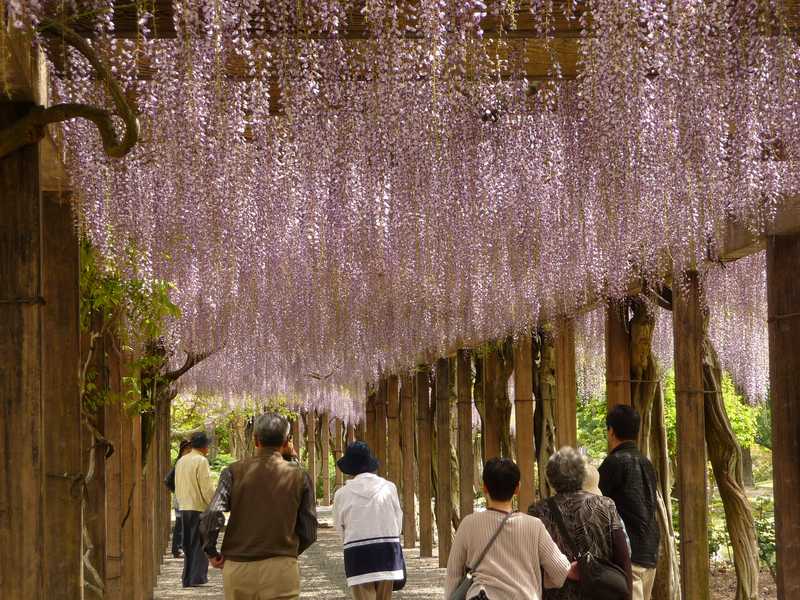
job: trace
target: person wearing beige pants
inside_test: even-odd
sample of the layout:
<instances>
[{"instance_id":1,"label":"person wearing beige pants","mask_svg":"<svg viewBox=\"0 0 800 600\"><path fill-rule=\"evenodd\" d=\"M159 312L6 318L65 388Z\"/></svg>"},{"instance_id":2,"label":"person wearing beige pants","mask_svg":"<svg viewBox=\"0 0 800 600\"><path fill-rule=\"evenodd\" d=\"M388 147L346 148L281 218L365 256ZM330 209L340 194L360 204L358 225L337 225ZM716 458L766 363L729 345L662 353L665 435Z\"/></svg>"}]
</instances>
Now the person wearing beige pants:
<instances>
[{"instance_id":1,"label":"person wearing beige pants","mask_svg":"<svg viewBox=\"0 0 800 600\"><path fill-rule=\"evenodd\" d=\"M632 600L650 600L655 580L656 569L640 566L641 565L631 564L633 584L633 589Z\"/></svg>"},{"instance_id":2,"label":"person wearing beige pants","mask_svg":"<svg viewBox=\"0 0 800 600\"><path fill-rule=\"evenodd\" d=\"M223 579L225 600L295 600L299 598L300 588L300 578L298 560L293 557L276 557L258 561L246 562L238 562L226 560L223 567Z\"/></svg>"},{"instance_id":3,"label":"person wearing beige pants","mask_svg":"<svg viewBox=\"0 0 800 600\"><path fill-rule=\"evenodd\" d=\"M354 600L389 600L392 598L393 582L385 580L383 581L377 581L353 586L350 588L352 592Z\"/></svg>"}]
</instances>

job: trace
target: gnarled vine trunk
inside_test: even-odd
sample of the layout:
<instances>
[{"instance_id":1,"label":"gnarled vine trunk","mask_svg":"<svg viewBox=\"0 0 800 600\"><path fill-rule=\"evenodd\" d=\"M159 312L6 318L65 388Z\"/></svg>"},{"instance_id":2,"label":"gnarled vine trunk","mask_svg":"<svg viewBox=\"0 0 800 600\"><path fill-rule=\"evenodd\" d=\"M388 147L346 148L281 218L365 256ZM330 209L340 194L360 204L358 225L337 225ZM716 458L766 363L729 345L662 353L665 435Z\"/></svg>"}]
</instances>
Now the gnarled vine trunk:
<instances>
[{"instance_id":1,"label":"gnarled vine trunk","mask_svg":"<svg viewBox=\"0 0 800 600\"><path fill-rule=\"evenodd\" d=\"M497 365L497 376L495 380L495 409L498 415L500 443L502 455L509 458L516 459L516 447L511 431L511 418L513 407L508 391L508 382L513 372L513 341L510 337L505 339L498 350Z\"/></svg>"},{"instance_id":2,"label":"gnarled vine trunk","mask_svg":"<svg viewBox=\"0 0 800 600\"><path fill-rule=\"evenodd\" d=\"M555 372L556 366L555 349L551 338L541 331L535 338L534 355L533 381L535 402L534 419L534 426L535 446L538 475L537 498L541 499L551 496L553 491L546 477L546 465L551 455L556 451L555 418L556 384Z\"/></svg>"},{"instance_id":3,"label":"gnarled vine trunk","mask_svg":"<svg viewBox=\"0 0 800 600\"><path fill-rule=\"evenodd\" d=\"M758 547L752 510L743 482L742 452L731 426L725 409L722 391L722 370L718 356L706 333L703 344L703 375L705 390L705 432L709 457L725 511L728 532L733 550L733 557L737 578L736 600L756 600L758 595L759 561Z\"/></svg>"}]
</instances>

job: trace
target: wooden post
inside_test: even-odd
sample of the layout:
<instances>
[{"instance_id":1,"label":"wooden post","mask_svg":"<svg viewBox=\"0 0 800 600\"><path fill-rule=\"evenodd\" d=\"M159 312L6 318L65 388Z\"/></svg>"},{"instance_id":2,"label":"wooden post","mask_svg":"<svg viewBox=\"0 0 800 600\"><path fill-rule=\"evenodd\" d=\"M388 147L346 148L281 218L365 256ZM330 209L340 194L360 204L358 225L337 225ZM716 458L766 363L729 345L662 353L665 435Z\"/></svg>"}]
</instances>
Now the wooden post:
<instances>
[{"instance_id":1,"label":"wooden post","mask_svg":"<svg viewBox=\"0 0 800 600\"><path fill-rule=\"evenodd\" d=\"M42 307L42 380L44 476L44 550L40 559L44 568L45 598L80 598L81 538L81 498L82 486L78 479L81 472L81 405L78 375L80 362L80 340L78 280L79 276L79 245L68 200L60 194L48 193L43 195L42 284L45 303Z\"/></svg>"},{"instance_id":2,"label":"wooden post","mask_svg":"<svg viewBox=\"0 0 800 600\"><path fill-rule=\"evenodd\" d=\"M13 555L0 562L0 598L11 600L24 600L46 597L42 560L44 555L43 489L44 483L42 460L44 454L42 435L42 340L41 336L43 291L41 267L42 253L42 210L39 182L38 147L30 144L0 159L0 301L0 446L3 450L0 463L0 538L6 543L13 543ZM0 128L6 127L27 113L32 105L25 103L0 103Z\"/></svg>"},{"instance_id":3,"label":"wooden post","mask_svg":"<svg viewBox=\"0 0 800 600\"><path fill-rule=\"evenodd\" d=\"M397 485L398 490L402 490L402 460L400 444L400 400L399 379L396 375L388 376L387 383L387 430L388 434L387 447L387 467L388 479Z\"/></svg>"},{"instance_id":4,"label":"wooden post","mask_svg":"<svg viewBox=\"0 0 800 600\"><path fill-rule=\"evenodd\" d=\"M452 543L452 510L451 493L452 495L450 464L450 406L449 383L450 375L449 362L448 358L439 358L436 363L436 378L435 383L436 397L437 447L437 527L439 546L439 568L446 568Z\"/></svg>"},{"instance_id":5,"label":"wooden post","mask_svg":"<svg viewBox=\"0 0 800 600\"><path fill-rule=\"evenodd\" d=\"M558 321L555 342L556 372L556 401L555 405L556 439L558 447L568 446L577 447L577 388L576 365L575 330L575 321L571 318L565 318Z\"/></svg>"},{"instance_id":6,"label":"wooden post","mask_svg":"<svg viewBox=\"0 0 800 600\"><path fill-rule=\"evenodd\" d=\"M797 275L800 262L800 234L769 237L767 245L767 277L770 379L773 437L773 473L775 508L775 527L777 546L777 583L779 600L791 600L800 597L800 484L800 372L800 280Z\"/></svg>"},{"instance_id":7,"label":"wooden post","mask_svg":"<svg viewBox=\"0 0 800 600\"><path fill-rule=\"evenodd\" d=\"M320 414L321 454L321 462L320 475L322 479L322 504L329 507L331 503L330 468L330 425L329 414L327 411Z\"/></svg>"},{"instance_id":8,"label":"wooden post","mask_svg":"<svg viewBox=\"0 0 800 600\"><path fill-rule=\"evenodd\" d=\"M461 519L473 512L474 508L474 475L473 434L472 414L473 410L472 397L472 375L471 354L469 350L463 349L457 352L456 373L458 420L458 442L460 515Z\"/></svg>"},{"instance_id":9,"label":"wooden post","mask_svg":"<svg viewBox=\"0 0 800 600\"><path fill-rule=\"evenodd\" d=\"M401 424L401 441L403 458L402 465L402 483L403 534L404 548L414 548L416 541L415 479L414 472L414 403L412 377L407 373L402 376L400 394Z\"/></svg>"},{"instance_id":10,"label":"wooden post","mask_svg":"<svg viewBox=\"0 0 800 600\"><path fill-rule=\"evenodd\" d=\"M417 405L417 428L419 492L420 524L419 536L420 546L420 557L433 557L433 523L431 503L432 489L431 473L432 457L432 430L430 400L430 388L429 373L427 368L419 368L416 374L415 386Z\"/></svg>"},{"instance_id":11,"label":"wooden post","mask_svg":"<svg viewBox=\"0 0 800 600\"><path fill-rule=\"evenodd\" d=\"M301 418L299 413L293 422L292 420L291 426L291 430L293 442L294 449L299 457L303 446L303 439L301 433Z\"/></svg>"},{"instance_id":12,"label":"wooden post","mask_svg":"<svg viewBox=\"0 0 800 600\"><path fill-rule=\"evenodd\" d=\"M306 441L307 463L307 468L312 481L312 486L315 492L315 497L317 492L317 465L316 448L317 444L316 439L316 411L313 408L306 413Z\"/></svg>"},{"instance_id":13,"label":"wooden post","mask_svg":"<svg viewBox=\"0 0 800 600\"><path fill-rule=\"evenodd\" d=\"M376 445L377 440L376 431L376 397L377 393L375 389L368 384L366 398L366 420L364 424L364 430L362 440L365 441L373 453L377 452Z\"/></svg>"},{"instance_id":14,"label":"wooden post","mask_svg":"<svg viewBox=\"0 0 800 600\"><path fill-rule=\"evenodd\" d=\"M122 411L120 421L120 443L117 450L121 467L121 482L122 492L120 512L111 515L120 531L122 548L121 565L122 574L121 595L124 600L137 598L137 591L140 586L140 572L137 559L141 549L139 543L140 516L138 474L141 469L140 457L137 451L141 434L139 416L130 417Z\"/></svg>"},{"instance_id":15,"label":"wooden post","mask_svg":"<svg viewBox=\"0 0 800 600\"><path fill-rule=\"evenodd\" d=\"M499 432L499 422L496 407L496 380L498 376L498 358L496 349L492 348L487 350L484 362L483 382L484 416L483 435L484 439L484 464L488 459L501 456L501 448Z\"/></svg>"},{"instance_id":16,"label":"wooden post","mask_svg":"<svg viewBox=\"0 0 800 600\"><path fill-rule=\"evenodd\" d=\"M379 475L384 478L388 476L387 435L387 395L388 391L386 378L381 378L375 402L375 444L374 451L380 463L379 470Z\"/></svg>"},{"instance_id":17,"label":"wooden post","mask_svg":"<svg viewBox=\"0 0 800 600\"><path fill-rule=\"evenodd\" d=\"M535 491L534 472L536 461L536 457L534 445L534 426L533 421L534 415L532 357L532 341L530 335L522 335L514 342L514 400L516 427L516 440L517 462L521 473L519 499L519 511L525 511L535 501Z\"/></svg>"},{"instance_id":18,"label":"wooden post","mask_svg":"<svg viewBox=\"0 0 800 600\"><path fill-rule=\"evenodd\" d=\"M130 514L128 518L134 522L135 544L134 553L131 557L135 567L132 600L146 600L144 585L145 574L144 559L146 553L145 536L146 527L144 513L146 509L143 470L142 417L137 415L134 419L133 428L133 463L134 469L133 476L135 482Z\"/></svg>"},{"instance_id":19,"label":"wooden post","mask_svg":"<svg viewBox=\"0 0 800 600\"><path fill-rule=\"evenodd\" d=\"M128 596L124 595L123 559L123 533L121 525L128 497L123 483L124 458L126 450L124 435L124 421L129 420L123 409L122 402L109 402L104 409L104 429L106 437L114 446L115 451L105 462L106 503L105 588L104 600L126 600ZM108 379L108 390L114 393L121 392L121 357L114 348L112 339L108 335L104 341L104 353L107 357Z\"/></svg>"},{"instance_id":20,"label":"wooden post","mask_svg":"<svg viewBox=\"0 0 800 600\"><path fill-rule=\"evenodd\" d=\"M627 307L624 303L616 301L610 301L606 308L605 343L607 404L609 409L620 404L630 406L632 402L631 398L630 353L630 334L628 330Z\"/></svg>"},{"instance_id":21,"label":"wooden post","mask_svg":"<svg viewBox=\"0 0 800 600\"><path fill-rule=\"evenodd\" d=\"M703 327L698 272L692 271L676 278L676 283L673 287L673 312L675 387L677 410L677 441L679 469L681 568L683 597L688 599L709 600L708 508L706 488L706 462L702 357Z\"/></svg>"},{"instance_id":22,"label":"wooden post","mask_svg":"<svg viewBox=\"0 0 800 600\"><path fill-rule=\"evenodd\" d=\"M356 428L351 421L347 424L346 435L346 447L356 441L357 437L356 432ZM358 427L361 428L364 422L359 423Z\"/></svg>"},{"instance_id":23,"label":"wooden post","mask_svg":"<svg viewBox=\"0 0 800 600\"><path fill-rule=\"evenodd\" d=\"M333 449L335 474L335 489L337 490L342 487L344 481L343 478L343 473L335 465L342 456L343 452L343 439L344 431L342 419L337 418L335 419L334 434L334 444Z\"/></svg>"}]
</instances>

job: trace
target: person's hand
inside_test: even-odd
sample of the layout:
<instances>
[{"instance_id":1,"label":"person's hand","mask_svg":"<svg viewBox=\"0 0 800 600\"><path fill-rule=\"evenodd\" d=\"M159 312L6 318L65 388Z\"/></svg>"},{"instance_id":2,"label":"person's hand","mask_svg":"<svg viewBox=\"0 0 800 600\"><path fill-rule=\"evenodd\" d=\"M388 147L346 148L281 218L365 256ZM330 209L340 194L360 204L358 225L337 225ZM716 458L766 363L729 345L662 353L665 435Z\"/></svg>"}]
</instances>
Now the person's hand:
<instances>
[{"instance_id":1,"label":"person's hand","mask_svg":"<svg viewBox=\"0 0 800 600\"><path fill-rule=\"evenodd\" d=\"M580 575L579 566L577 562L572 562L569 570L567 576L568 579L575 581L580 581Z\"/></svg>"},{"instance_id":2,"label":"person's hand","mask_svg":"<svg viewBox=\"0 0 800 600\"><path fill-rule=\"evenodd\" d=\"M209 563L213 568L222 569L224 565L225 559L222 554L218 554L218 555L209 559Z\"/></svg>"}]
</instances>

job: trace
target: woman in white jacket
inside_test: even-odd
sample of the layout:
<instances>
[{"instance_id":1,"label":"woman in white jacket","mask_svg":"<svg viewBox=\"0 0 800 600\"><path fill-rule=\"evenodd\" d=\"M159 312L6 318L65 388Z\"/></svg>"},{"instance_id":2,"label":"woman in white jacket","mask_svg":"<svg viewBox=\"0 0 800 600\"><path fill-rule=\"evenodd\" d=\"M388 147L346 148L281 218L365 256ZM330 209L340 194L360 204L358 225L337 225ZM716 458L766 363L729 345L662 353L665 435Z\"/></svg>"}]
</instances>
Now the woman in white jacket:
<instances>
[{"instance_id":1,"label":"woman in white jacket","mask_svg":"<svg viewBox=\"0 0 800 600\"><path fill-rule=\"evenodd\" d=\"M394 584L405 579L404 562L400 540L402 513L395 484L376 475L379 463L365 443L357 441L349 446L337 465L342 472L353 477L336 492L334 499L334 522L344 541L344 559L347 582L351 589L355 600L387 600L391 598Z\"/></svg>"}]
</instances>

